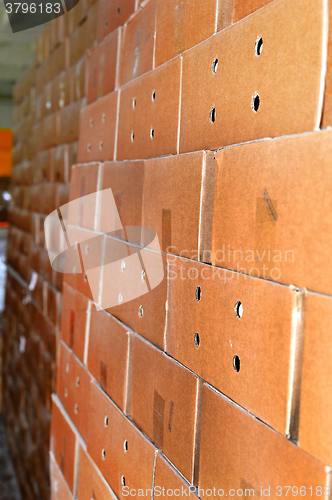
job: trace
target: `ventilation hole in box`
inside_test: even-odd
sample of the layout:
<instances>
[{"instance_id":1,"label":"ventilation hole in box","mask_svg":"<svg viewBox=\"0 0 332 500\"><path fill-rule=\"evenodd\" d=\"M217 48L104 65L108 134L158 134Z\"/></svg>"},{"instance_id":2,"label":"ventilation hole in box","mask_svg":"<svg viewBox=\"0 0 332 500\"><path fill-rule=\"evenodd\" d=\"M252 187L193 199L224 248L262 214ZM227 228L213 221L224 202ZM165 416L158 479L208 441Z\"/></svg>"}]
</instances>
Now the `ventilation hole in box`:
<instances>
[{"instance_id":1,"label":"ventilation hole in box","mask_svg":"<svg viewBox=\"0 0 332 500\"><path fill-rule=\"evenodd\" d=\"M141 274L142 282L145 282L146 277L146 273L144 269L143 269Z\"/></svg>"},{"instance_id":2,"label":"ventilation hole in box","mask_svg":"<svg viewBox=\"0 0 332 500\"><path fill-rule=\"evenodd\" d=\"M77 377L76 382L76 383L77 388L80 384L80 379L81 378Z\"/></svg>"},{"instance_id":3,"label":"ventilation hole in box","mask_svg":"<svg viewBox=\"0 0 332 500\"><path fill-rule=\"evenodd\" d=\"M101 151L103 148L103 143L104 142L100 141L99 148Z\"/></svg>"},{"instance_id":4,"label":"ventilation hole in box","mask_svg":"<svg viewBox=\"0 0 332 500\"><path fill-rule=\"evenodd\" d=\"M199 348L200 342L200 337L198 333L196 332L194 336L194 341L197 348Z\"/></svg>"},{"instance_id":5,"label":"ventilation hole in box","mask_svg":"<svg viewBox=\"0 0 332 500\"><path fill-rule=\"evenodd\" d=\"M243 314L243 306L241 302L242 301L237 301L234 307L234 311L237 318L242 318Z\"/></svg>"},{"instance_id":6,"label":"ventilation hole in box","mask_svg":"<svg viewBox=\"0 0 332 500\"><path fill-rule=\"evenodd\" d=\"M64 393L65 398L69 397L68 396L68 390L66 389L65 388Z\"/></svg>"},{"instance_id":7,"label":"ventilation hole in box","mask_svg":"<svg viewBox=\"0 0 332 500\"><path fill-rule=\"evenodd\" d=\"M70 369L69 364L70 363L67 363L66 366L66 373L69 373L69 367Z\"/></svg>"},{"instance_id":8,"label":"ventilation hole in box","mask_svg":"<svg viewBox=\"0 0 332 500\"><path fill-rule=\"evenodd\" d=\"M78 406L79 405L75 404L75 412L77 415L78 411Z\"/></svg>"},{"instance_id":9,"label":"ventilation hole in box","mask_svg":"<svg viewBox=\"0 0 332 500\"><path fill-rule=\"evenodd\" d=\"M102 123L105 123L106 115L104 112L102 115Z\"/></svg>"},{"instance_id":10,"label":"ventilation hole in box","mask_svg":"<svg viewBox=\"0 0 332 500\"><path fill-rule=\"evenodd\" d=\"M214 75L217 71L218 67L218 58L216 58L213 60L212 67L212 71Z\"/></svg>"},{"instance_id":11,"label":"ventilation hole in box","mask_svg":"<svg viewBox=\"0 0 332 500\"><path fill-rule=\"evenodd\" d=\"M201 287L199 286L196 287L195 296L197 301L200 301L201 299Z\"/></svg>"},{"instance_id":12,"label":"ventilation hole in box","mask_svg":"<svg viewBox=\"0 0 332 500\"><path fill-rule=\"evenodd\" d=\"M106 452L104 448L102 451L102 459L105 460L106 456Z\"/></svg>"},{"instance_id":13,"label":"ventilation hole in box","mask_svg":"<svg viewBox=\"0 0 332 500\"><path fill-rule=\"evenodd\" d=\"M213 122L214 124L216 117L216 112L215 107L212 107L210 111L209 117L212 124Z\"/></svg>"},{"instance_id":14,"label":"ventilation hole in box","mask_svg":"<svg viewBox=\"0 0 332 500\"><path fill-rule=\"evenodd\" d=\"M156 92L157 91L153 90L152 95L152 100L154 103L156 96Z\"/></svg>"},{"instance_id":15,"label":"ventilation hole in box","mask_svg":"<svg viewBox=\"0 0 332 500\"><path fill-rule=\"evenodd\" d=\"M90 122L90 126L91 128L94 124L94 121L91 117Z\"/></svg>"},{"instance_id":16,"label":"ventilation hole in box","mask_svg":"<svg viewBox=\"0 0 332 500\"><path fill-rule=\"evenodd\" d=\"M122 304L123 300L123 297L121 293L120 293L118 297L119 304Z\"/></svg>"},{"instance_id":17,"label":"ventilation hole in box","mask_svg":"<svg viewBox=\"0 0 332 500\"><path fill-rule=\"evenodd\" d=\"M260 98L258 94L255 94L252 99L252 103L251 104L252 109L256 114L258 110L260 105Z\"/></svg>"},{"instance_id":18,"label":"ventilation hole in box","mask_svg":"<svg viewBox=\"0 0 332 500\"><path fill-rule=\"evenodd\" d=\"M108 23L107 18L104 23L104 27L107 28L108 27Z\"/></svg>"},{"instance_id":19,"label":"ventilation hole in box","mask_svg":"<svg viewBox=\"0 0 332 500\"><path fill-rule=\"evenodd\" d=\"M256 41L255 46L255 52L256 56L260 56L262 52L263 48L263 40L260 36Z\"/></svg>"},{"instance_id":20,"label":"ventilation hole in box","mask_svg":"<svg viewBox=\"0 0 332 500\"><path fill-rule=\"evenodd\" d=\"M151 128L150 131L150 138L153 139L154 137L154 128Z\"/></svg>"},{"instance_id":21,"label":"ventilation hole in box","mask_svg":"<svg viewBox=\"0 0 332 500\"><path fill-rule=\"evenodd\" d=\"M87 276L85 272L84 274L84 282L88 281L87 280Z\"/></svg>"},{"instance_id":22,"label":"ventilation hole in box","mask_svg":"<svg viewBox=\"0 0 332 500\"><path fill-rule=\"evenodd\" d=\"M107 416L106 416L104 420L104 426L107 427L108 427L109 420Z\"/></svg>"},{"instance_id":23,"label":"ventilation hole in box","mask_svg":"<svg viewBox=\"0 0 332 500\"><path fill-rule=\"evenodd\" d=\"M91 150L91 144L88 144L87 147L87 151L90 152Z\"/></svg>"},{"instance_id":24,"label":"ventilation hole in box","mask_svg":"<svg viewBox=\"0 0 332 500\"><path fill-rule=\"evenodd\" d=\"M236 372L239 372L240 370L240 359L238 355L234 355L233 360L233 366Z\"/></svg>"},{"instance_id":25,"label":"ventilation hole in box","mask_svg":"<svg viewBox=\"0 0 332 500\"><path fill-rule=\"evenodd\" d=\"M138 314L141 319L143 316L143 307L141 304L139 307Z\"/></svg>"},{"instance_id":26,"label":"ventilation hole in box","mask_svg":"<svg viewBox=\"0 0 332 500\"><path fill-rule=\"evenodd\" d=\"M131 141L133 144L134 140L134 133L132 130L131 135Z\"/></svg>"},{"instance_id":27,"label":"ventilation hole in box","mask_svg":"<svg viewBox=\"0 0 332 500\"><path fill-rule=\"evenodd\" d=\"M121 476L121 482L122 486L125 486L126 482L125 481L125 477L123 476Z\"/></svg>"},{"instance_id":28,"label":"ventilation hole in box","mask_svg":"<svg viewBox=\"0 0 332 500\"><path fill-rule=\"evenodd\" d=\"M89 245L86 245L85 248L85 254L87 255L89 251Z\"/></svg>"},{"instance_id":29,"label":"ventilation hole in box","mask_svg":"<svg viewBox=\"0 0 332 500\"><path fill-rule=\"evenodd\" d=\"M125 271L126 264L124 260L121 262L121 270L122 272Z\"/></svg>"},{"instance_id":30,"label":"ventilation hole in box","mask_svg":"<svg viewBox=\"0 0 332 500\"><path fill-rule=\"evenodd\" d=\"M136 107L136 100L134 97L132 100L132 108L135 109Z\"/></svg>"},{"instance_id":31,"label":"ventilation hole in box","mask_svg":"<svg viewBox=\"0 0 332 500\"><path fill-rule=\"evenodd\" d=\"M124 452L126 453L128 450L128 442L126 439L124 442Z\"/></svg>"},{"instance_id":32,"label":"ventilation hole in box","mask_svg":"<svg viewBox=\"0 0 332 500\"><path fill-rule=\"evenodd\" d=\"M117 14L119 17L120 13L120 8L118 5L117 10Z\"/></svg>"}]
</instances>

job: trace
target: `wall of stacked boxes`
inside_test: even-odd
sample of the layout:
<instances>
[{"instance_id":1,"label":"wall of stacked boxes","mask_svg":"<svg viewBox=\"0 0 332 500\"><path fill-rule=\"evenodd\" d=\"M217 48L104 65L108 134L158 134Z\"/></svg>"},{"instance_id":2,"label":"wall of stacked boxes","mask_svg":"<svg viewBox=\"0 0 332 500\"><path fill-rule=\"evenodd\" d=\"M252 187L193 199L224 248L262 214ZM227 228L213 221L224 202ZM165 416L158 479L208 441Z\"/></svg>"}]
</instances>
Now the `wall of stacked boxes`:
<instances>
[{"instance_id":1,"label":"wall of stacked boxes","mask_svg":"<svg viewBox=\"0 0 332 500\"><path fill-rule=\"evenodd\" d=\"M136 497L141 489L146 497L173 496L191 485L190 496L248 496L247 489L260 496L328 496L331 480L332 454L332 377L329 364L332 352L332 272L328 265L332 243L332 131L332 15L327 0L125 0L81 0L73 10L49 24L36 42L36 63L22 78L15 88L15 140L3 361L3 405L10 444L24 499L81 500ZM93 205L76 204L66 227L69 246L79 251L82 269L62 274L52 268L45 242L44 220L52 211L89 195ZM154 253L146 227L155 231L161 249L163 278L154 286L154 273L147 264ZM103 194L111 190L120 220L116 218ZM140 279L133 296L129 285L138 268ZM83 268L92 252L94 265Z\"/></svg>"}]
</instances>

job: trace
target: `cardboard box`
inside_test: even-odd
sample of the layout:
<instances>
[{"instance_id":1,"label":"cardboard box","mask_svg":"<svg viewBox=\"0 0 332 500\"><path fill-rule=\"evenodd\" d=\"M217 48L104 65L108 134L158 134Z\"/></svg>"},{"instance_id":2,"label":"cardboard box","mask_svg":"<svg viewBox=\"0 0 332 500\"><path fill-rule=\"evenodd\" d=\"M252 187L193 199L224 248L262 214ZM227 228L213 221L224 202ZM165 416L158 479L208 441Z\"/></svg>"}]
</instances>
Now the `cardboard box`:
<instances>
[{"instance_id":1,"label":"cardboard box","mask_svg":"<svg viewBox=\"0 0 332 500\"><path fill-rule=\"evenodd\" d=\"M301 348L302 344L301 321L296 321L302 310L302 294L294 288L284 286L180 258L168 256L168 304L166 326L166 350L169 354L234 401L242 406L282 434L289 435L294 434L299 401ZM272 363L273 358L278 360L277 364Z\"/></svg>"},{"instance_id":2,"label":"cardboard box","mask_svg":"<svg viewBox=\"0 0 332 500\"><path fill-rule=\"evenodd\" d=\"M155 465L154 488L154 496L165 496L165 492L168 498L174 498L187 496L193 499L197 498L192 491L193 487L189 490L190 485L183 478L176 469L175 470L172 466L158 450ZM173 495L169 494L173 491Z\"/></svg>"},{"instance_id":3,"label":"cardboard box","mask_svg":"<svg viewBox=\"0 0 332 500\"><path fill-rule=\"evenodd\" d=\"M273 137L315 130L320 125L324 79L324 54L326 43L324 25L324 0L296 0L292 2L277 0L183 54L180 147L180 153L201 149L213 149L267 137Z\"/></svg>"},{"instance_id":4,"label":"cardboard box","mask_svg":"<svg viewBox=\"0 0 332 500\"><path fill-rule=\"evenodd\" d=\"M300 409L299 446L304 450L325 464L331 466L332 462L331 445L332 440L330 411L331 403L330 397L332 382L329 366L329 361L332 349L330 336L332 312L332 298L311 293L306 293L305 300L303 361Z\"/></svg>"},{"instance_id":5,"label":"cardboard box","mask_svg":"<svg viewBox=\"0 0 332 500\"><path fill-rule=\"evenodd\" d=\"M206 151L182 155L171 156L145 161L143 197L142 226L153 228L157 233L161 250L165 252L184 256L196 260L201 260L205 247L209 248L212 232L212 223L213 201L211 195L211 189L213 189L215 164L213 152ZM142 245L148 244L143 235Z\"/></svg>"},{"instance_id":6,"label":"cardboard box","mask_svg":"<svg viewBox=\"0 0 332 500\"><path fill-rule=\"evenodd\" d=\"M80 113L81 111L82 103L81 101L77 101L63 108L59 112L59 122L60 126L59 139L59 143L67 143L77 141L79 136Z\"/></svg>"},{"instance_id":7,"label":"cardboard box","mask_svg":"<svg viewBox=\"0 0 332 500\"><path fill-rule=\"evenodd\" d=\"M87 90L86 92L87 83L88 75L87 77L88 69L88 58L85 54L75 65L70 68L71 82L70 88L71 96L71 101L74 102L82 99L86 96Z\"/></svg>"},{"instance_id":8,"label":"cardboard box","mask_svg":"<svg viewBox=\"0 0 332 500\"><path fill-rule=\"evenodd\" d=\"M96 40L97 30L97 20L98 22L97 13L98 5L97 3L89 9L86 20L79 26L75 30L72 34L70 41L70 66L76 64L84 55L86 51L92 47Z\"/></svg>"},{"instance_id":9,"label":"cardboard box","mask_svg":"<svg viewBox=\"0 0 332 500\"><path fill-rule=\"evenodd\" d=\"M100 1L98 3L98 20L97 39L99 43L102 39L112 32L118 27L124 24L134 11L135 9L136 0L110 0L106 2Z\"/></svg>"},{"instance_id":10,"label":"cardboard box","mask_svg":"<svg viewBox=\"0 0 332 500\"><path fill-rule=\"evenodd\" d=\"M90 394L90 386L91 378L85 368L63 342L61 341L59 345L58 371L57 380L57 388L56 392L73 423L84 440L87 438L88 421L86 413L86 405L89 400Z\"/></svg>"},{"instance_id":11,"label":"cardboard box","mask_svg":"<svg viewBox=\"0 0 332 500\"><path fill-rule=\"evenodd\" d=\"M140 227L142 224L142 204L143 192L144 170L144 161L129 161L127 162L105 162L102 168L102 179L101 190L111 189L119 216L123 227L130 226L135 226ZM100 204L100 218L98 228L105 233L112 233L118 229L113 218L109 217L108 200L102 193ZM126 240L129 235L127 231L127 237L123 236ZM118 230L116 234L120 234Z\"/></svg>"},{"instance_id":12,"label":"cardboard box","mask_svg":"<svg viewBox=\"0 0 332 500\"><path fill-rule=\"evenodd\" d=\"M119 49L121 41L121 29L119 29L109 35L100 43L89 52L88 69L89 75L88 79L87 100L88 104L109 93L114 91L117 87L117 79L118 57Z\"/></svg>"},{"instance_id":13,"label":"cardboard box","mask_svg":"<svg viewBox=\"0 0 332 500\"><path fill-rule=\"evenodd\" d=\"M89 431L87 443L87 449L91 457L119 499L126 498L124 493L128 489L144 490L152 488L155 451L154 447L143 435L116 407L112 402L96 385L92 383L90 395L89 420Z\"/></svg>"},{"instance_id":14,"label":"cardboard box","mask_svg":"<svg viewBox=\"0 0 332 500\"><path fill-rule=\"evenodd\" d=\"M115 140L117 121L118 99L118 92L113 92L108 95L91 104L83 109L81 114L80 127L78 157L78 162L105 161L109 161L114 159L114 154Z\"/></svg>"},{"instance_id":15,"label":"cardboard box","mask_svg":"<svg viewBox=\"0 0 332 500\"><path fill-rule=\"evenodd\" d=\"M154 61L155 29L156 0L151 0L135 13L125 25L123 29L123 33L120 64L120 82L121 86L135 78L136 78L153 69Z\"/></svg>"},{"instance_id":16,"label":"cardboard box","mask_svg":"<svg viewBox=\"0 0 332 500\"><path fill-rule=\"evenodd\" d=\"M200 381L197 376L157 349L153 346L135 335L133 344L132 386L131 393L131 418L168 458L190 483L194 480L193 474L195 433L196 426L197 410L196 405L199 400Z\"/></svg>"},{"instance_id":17,"label":"cardboard box","mask_svg":"<svg viewBox=\"0 0 332 500\"><path fill-rule=\"evenodd\" d=\"M73 497L69 488L51 452L50 454L50 464L51 486L51 500L73 500Z\"/></svg>"},{"instance_id":18,"label":"cardboard box","mask_svg":"<svg viewBox=\"0 0 332 500\"><path fill-rule=\"evenodd\" d=\"M67 69L56 76L52 83L52 99L53 109L56 110L61 109L66 106L70 104L71 100L70 90L71 80L71 76L70 69Z\"/></svg>"},{"instance_id":19,"label":"cardboard box","mask_svg":"<svg viewBox=\"0 0 332 500\"><path fill-rule=\"evenodd\" d=\"M121 89L117 150L117 160L132 159L141 159L177 153L178 141L179 108L180 86L181 56L174 60L132 82Z\"/></svg>"},{"instance_id":20,"label":"cardboard box","mask_svg":"<svg viewBox=\"0 0 332 500\"><path fill-rule=\"evenodd\" d=\"M226 495L240 498L251 496L266 496L273 498L285 497L289 493L300 498L303 494L318 498L330 484L330 470L309 456L288 440L233 403L204 384L203 388L202 423L200 444L199 489L198 494L201 498L203 493L212 489L219 498Z\"/></svg>"},{"instance_id":21,"label":"cardboard box","mask_svg":"<svg viewBox=\"0 0 332 500\"><path fill-rule=\"evenodd\" d=\"M127 412L127 406L129 405L128 394L128 389L131 366L130 365L130 350L132 334L127 328L110 315L102 310L98 312L93 305L91 313L87 366L90 372L100 384L103 389L123 412Z\"/></svg>"},{"instance_id":22,"label":"cardboard box","mask_svg":"<svg viewBox=\"0 0 332 500\"><path fill-rule=\"evenodd\" d=\"M60 133L60 118L57 113L52 113L44 118L42 122L42 126L40 131L42 135L40 140L42 141L40 145L40 149L46 149L55 146L59 143Z\"/></svg>"},{"instance_id":23,"label":"cardboard box","mask_svg":"<svg viewBox=\"0 0 332 500\"><path fill-rule=\"evenodd\" d=\"M213 35L216 29L217 9L217 0L210 0L203 2L196 0L173 0L167 1L161 0L157 0L156 27L155 68L194 46Z\"/></svg>"},{"instance_id":24,"label":"cardboard box","mask_svg":"<svg viewBox=\"0 0 332 500\"><path fill-rule=\"evenodd\" d=\"M328 175L331 155L331 131L265 141L225 149L216 154L217 161L215 183L212 259L213 264L271 280L306 288L324 293L332 293L330 272L326 265L332 243L330 227L332 223L329 205L331 188ZM302 228L297 232L293 228Z\"/></svg>"},{"instance_id":25,"label":"cardboard box","mask_svg":"<svg viewBox=\"0 0 332 500\"><path fill-rule=\"evenodd\" d=\"M76 496L78 500L91 500L91 499L116 500L116 496L112 491L102 475L83 447L80 447L79 456L79 462L78 479L77 492Z\"/></svg>"},{"instance_id":26,"label":"cardboard box","mask_svg":"<svg viewBox=\"0 0 332 500\"><path fill-rule=\"evenodd\" d=\"M52 52L49 59L50 69L50 79L52 80L60 73L69 67L70 64L72 64L69 58L70 54L70 45L69 40L67 37L62 44Z\"/></svg>"},{"instance_id":27,"label":"cardboard box","mask_svg":"<svg viewBox=\"0 0 332 500\"><path fill-rule=\"evenodd\" d=\"M98 184L100 164L96 163L91 165L74 165L71 171L71 178L70 201L81 199L89 194L96 193ZM76 205L78 204L72 204L68 213L68 223L87 229L95 229L95 217L96 205L82 203L82 207ZM95 203L97 199L97 196L95 196Z\"/></svg>"},{"instance_id":28,"label":"cardboard box","mask_svg":"<svg viewBox=\"0 0 332 500\"><path fill-rule=\"evenodd\" d=\"M50 449L67 483L71 491L73 491L74 485L74 469L75 455L76 437L60 403L57 398L53 398L52 413L52 425L51 434Z\"/></svg>"},{"instance_id":29,"label":"cardboard box","mask_svg":"<svg viewBox=\"0 0 332 500\"><path fill-rule=\"evenodd\" d=\"M62 313L61 324L61 337L68 347L73 350L77 357L84 363L84 357L85 339L87 322L88 320L89 306L88 299L64 283L63 288Z\"/></svg>"},{"instance_id":30,"label":"cardboard box","mask_svg":"<svg viewBox=\"0 0 332 500\"><path fill-rule=\"evenodd\" d=\"M259 9L263 7L267 4L273 0L251 0L247 1L239 0L233 0L233 23L235 23Z\"/></svg>"}]
</instances>

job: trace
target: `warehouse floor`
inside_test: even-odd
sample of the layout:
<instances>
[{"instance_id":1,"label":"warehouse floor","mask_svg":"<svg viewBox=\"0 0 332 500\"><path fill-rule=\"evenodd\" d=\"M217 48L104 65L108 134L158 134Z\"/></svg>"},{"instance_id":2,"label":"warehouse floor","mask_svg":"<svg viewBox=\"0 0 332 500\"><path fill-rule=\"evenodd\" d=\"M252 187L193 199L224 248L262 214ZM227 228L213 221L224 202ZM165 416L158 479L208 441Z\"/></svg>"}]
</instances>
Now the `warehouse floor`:
<instances>
[{"instance_id":1,"label":"warehouse floor","mask_svg":"<svg viewBox=\"0 0 332 500\"><path fill-rule=\"evenodd\" d=\"M16 476L10 456L8 450L6 437L4 424L2 415L0 413L0 500L21 500L21 497Z\"/></svg>"}]
</instances>

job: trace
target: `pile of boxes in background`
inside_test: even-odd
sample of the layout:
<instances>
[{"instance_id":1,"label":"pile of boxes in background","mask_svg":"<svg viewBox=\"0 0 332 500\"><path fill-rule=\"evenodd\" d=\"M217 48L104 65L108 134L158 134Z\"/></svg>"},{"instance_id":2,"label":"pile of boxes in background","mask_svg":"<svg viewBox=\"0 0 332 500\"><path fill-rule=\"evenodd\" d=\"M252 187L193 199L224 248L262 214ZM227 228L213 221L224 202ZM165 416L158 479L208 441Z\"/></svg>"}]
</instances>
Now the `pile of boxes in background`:
<instances>
[{"instance_id":1,"label":"pile of boxes in background","mask_svg":"<svg viewBox=\"0 0 332 500\"><path fill-rule=\"evenodd\" d=\"M16 87L14 168L4 345L4 411L12 450L25 499L49 498L48 455L49 445L52 500L118 498L146 489L158 497L158 486L174 490L191 485L201 488L191 496L215 489L215 496L248 496L247 490L279 497L290 484L293 496L327 496L331 482L332 440L330 421L332 378L328 364L331 356L332 276L328 263L332 240L331 198L332 118L332 67L326 0L221 1L171 0L99 0L93 4L81 0L74 9L48 26L37 43L36 64ZM44 217L68 202L90 198L89 209L84 202L68 217L67 235L71 246L79 252L81 264L89 263L91 253L94 265L62 275L51 268L44 236ZM160 256L161 280L147 264L156 255ZM103 194L111 190L122 227ZM156 233L162 253L151 247L149 227ZM52 398L52 430L49 442Z\"/></svg>"}]
</instances>

